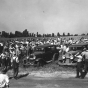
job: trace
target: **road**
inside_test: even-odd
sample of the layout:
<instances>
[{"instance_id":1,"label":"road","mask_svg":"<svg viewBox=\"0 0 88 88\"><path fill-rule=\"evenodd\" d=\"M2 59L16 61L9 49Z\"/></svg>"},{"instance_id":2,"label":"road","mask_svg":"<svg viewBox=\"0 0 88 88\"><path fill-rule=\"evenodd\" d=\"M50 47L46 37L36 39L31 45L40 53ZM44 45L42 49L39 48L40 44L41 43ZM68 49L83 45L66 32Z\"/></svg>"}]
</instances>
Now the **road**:
<instances>
[{"instance_id":1,"label":"road","mask_svg":"<svg viewBox=\"0 0 88 88\"><path fill-rule=\"evenodd\" d=\"M31 75L26 75L22 77L20 75L18 80L17 78L17 80L12 78L11 80L10 78L10 88L88 88L88 77L87 77L84 79L75 78L74 76L69 76L68 74L69 77L62 76L61 78L61 76L53 77L42 77Z\"/></svg>"}]
</instances>

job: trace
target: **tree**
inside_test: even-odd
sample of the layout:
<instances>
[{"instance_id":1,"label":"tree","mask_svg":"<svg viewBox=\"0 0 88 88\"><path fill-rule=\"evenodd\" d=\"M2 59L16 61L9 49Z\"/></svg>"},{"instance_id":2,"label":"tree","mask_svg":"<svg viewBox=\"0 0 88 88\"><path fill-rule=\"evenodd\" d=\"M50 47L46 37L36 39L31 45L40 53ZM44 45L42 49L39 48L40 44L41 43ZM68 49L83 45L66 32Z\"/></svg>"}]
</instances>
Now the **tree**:
<instances>
[{"instance_id":1,"label":"tree","mask_svg":"<svg viewBox=\"0 0 88 88\"><path fill-rule=\"evenodd\" d=\"M67 36L70 36L70 33L67 33Z\"/></svg>"},{"instance_id":2,"label":"tree","mask_svg":"<svg viewBox=\"0 0 88 88\"><path fill-rule=\"evenodd\" d=\"M43 34L43 37L45 37L45 34Z\"/></svg>"},{"instance_id":3,"label":"tree","mask_svg":"<svg viewBox=\"0 0 88 88\"><path fill-rule=\"evenodd\" d=\"M37 33L37 37L39 37L38 31Z\"/></svg>"},{"instance_id":4,"label":"tree","mask_svg":"<svg viewBox=\"0 0 88 88\"><path fill-rule=\"evenodd\" d=\"M29 37L29 33L26 28L23 32L23 37Z\"/></svg>"},{"instance_id":5,"label":"tree","mask_svg":"<svg viewBox=\"0 0 88 88\"><path fill-rule=\"evenodd\" d=\"M86 34L83 34L85 33L81 34L83 36Z\"/></svg>"},{"instance_id":6,"label":"tree","mask_svg":"<svg viewBox=\"0 0 88 88\"><path fill-rule=\"evenodd\" d=\"M74 36L78 36L78 34L74 34Z\"/></svg>"},{"instance_id":7,"label":"tree","mask_svg":"<svg viewBox=\"0 0 88 88\"><path fill-rule=\"evenodd\" d=\"M9 37L9 33L8 33L4 31L3 30L1 34L3 34L0 36L7 38Z\"/></svg>"},{"instance_id":8,"label":"tree","mask_svg":"<svg viewBox=\"0 0 88 88\"><path fill-rule=\"evenodd\" d=\"M15 31L15 37L22 37L24 35L19 31Z\"/></svg>"},{"instance_id":9,"label":"tree","mask_svg":"<svg viewBox=\"0 0 88 88\"><path fill-rule=\"evenodd\" d=\"M65 33L63 33L63 36L65 36Z\"/></svg>"},{"instance_id":10,"label":"tree","mask_svg":"<svg viewBox=\"0 0 88 88\"><path fill-rule=\"evenodd\" d=\"M53 38L55 36L53 32L52 35Z\"/></svg>"},{"instance_id":11,"label":"tree","mask_svg":"<svg viewBox=\"0 0 88 88\"><path fill-rule=\"evenodd\" d=\"M58 37L60 37L60 33L58 31L57 36Z\"/></svg>"},{"instance_id":12,"label":"tree","mask_svg":"<svg viewBox=\"0 0 88 88\"><path fill-rule=\"evenodd\" d=\"M14 38L15 37L15 33L14 35L11 31L9 35L10 38Z\"/></svg>"}]
</instances>

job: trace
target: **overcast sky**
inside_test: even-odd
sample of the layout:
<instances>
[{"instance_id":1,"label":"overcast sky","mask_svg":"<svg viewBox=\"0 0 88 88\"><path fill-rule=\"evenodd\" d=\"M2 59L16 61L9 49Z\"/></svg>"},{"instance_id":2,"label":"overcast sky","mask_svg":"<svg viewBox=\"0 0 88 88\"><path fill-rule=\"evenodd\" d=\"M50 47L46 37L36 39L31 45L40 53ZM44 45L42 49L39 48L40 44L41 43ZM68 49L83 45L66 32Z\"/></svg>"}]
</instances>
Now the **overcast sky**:
<instances>
[{"instance_id":1,"label":"overcast sky","mask_svg":"<svg viewBox=\"0 0 88 88\"><path fill-rule=\"evenodd\" d=\"M24 31L22 30L26 29L30 32L32 32L36 33L38 31L40 33L55 33L60 32L62 34L63 32L68 33L68 32L72 34L78 33L79 34L84 33L88 33L88 0L0 0L0 31L4 30L8 32L13 32L17 30L18 31Z\"/></svg>"}]
</instances>

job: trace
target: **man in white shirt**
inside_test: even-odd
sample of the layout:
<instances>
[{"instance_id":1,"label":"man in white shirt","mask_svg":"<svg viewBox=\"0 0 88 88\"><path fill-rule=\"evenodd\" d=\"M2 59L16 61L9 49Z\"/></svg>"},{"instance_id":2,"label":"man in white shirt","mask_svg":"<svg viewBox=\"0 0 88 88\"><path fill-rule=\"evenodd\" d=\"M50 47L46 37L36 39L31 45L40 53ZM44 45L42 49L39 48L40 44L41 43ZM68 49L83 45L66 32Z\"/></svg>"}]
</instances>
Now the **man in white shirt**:
<instances>
[{"instance_id":1,"label":"man in white shirt","mask_svg":"<svg viewBox=\"0 0 88 88\"><path fill-rule=\"evenodd\" d=\"M82 62L83 58L81 54L81 52L80 52L74 56L77 58L77 62L76 73L76 78L81 78L79 77L83 78L83 74L82 70L83 66L83 60Z\"/></svg>"},{"instance_id":2,"label":"man in white shirt","mask_svg":"<svg viewBox=\"0 0 88 88\"><path fill-rule=\"evenodd\" d=\"M0 73L0 88L9 88L9 78L7 74Z\"/></svg>"},{"instance_id":3,"label":"man in white shirt","mask_svg":"<svg viewBox=\"0 0 88 88\"><path fill-rule=\"evenodd\" d=\"M15 53L14 56L12 58L12 63L13 67L12 65L13 69L13 75L16 80L17 78L17 77L19 69L19 62L18 55L17 57Z\"/></svg>"}]
</instances>

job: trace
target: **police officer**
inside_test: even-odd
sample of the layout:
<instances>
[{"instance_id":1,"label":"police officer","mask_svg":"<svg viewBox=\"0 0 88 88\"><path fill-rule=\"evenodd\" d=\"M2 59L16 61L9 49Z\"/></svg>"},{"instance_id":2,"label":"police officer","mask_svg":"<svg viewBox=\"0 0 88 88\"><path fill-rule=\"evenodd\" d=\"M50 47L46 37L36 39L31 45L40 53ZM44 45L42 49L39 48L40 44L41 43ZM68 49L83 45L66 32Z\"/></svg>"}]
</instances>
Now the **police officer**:
<instances>
[{"instance_id":1,"label":"police officer","mask_svg":"<svg viewBox=\"0 0 88 88\"><path fill-rule=\"evenodd\" d=\"M80 78L81 76L81 79L83 75L82 72L83 64L81 52L78 53L74 56L77 58L77 62L76 71L76 78Z\"/></svg>"},{"instance_id":2,"label":"police officer","mask_svg":"<svg viewBox=\"0 0 88 88\"><path fill-rule=\"evenodd\" d=\"M84 68L85 72L83 78L86 76L88 69L88 51L85 47L83 53L82 51L82 55L84 58Z\"/></svg>"},{"instance_id":3,"label":"police officer","mask_svg":"<svg viewBox=\"0 0 88 88\"><path fill-rule=\"evenodd\" d=\"M12 58L12 62L13 72L13 76L16 80L17 78L17 77L19 69L19 62L18 55L17 57L15 53L13 57Z\"/></svg>"}]
</instances>

